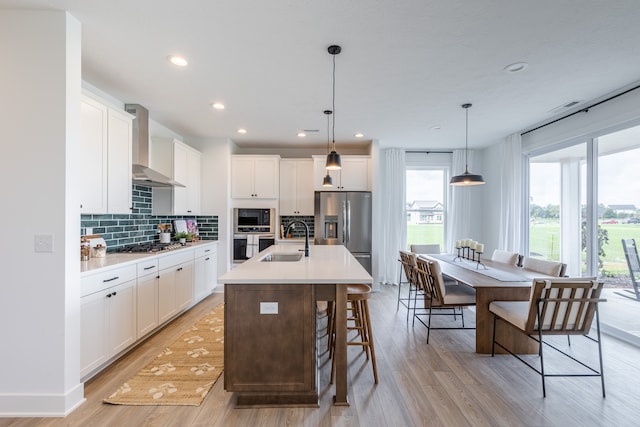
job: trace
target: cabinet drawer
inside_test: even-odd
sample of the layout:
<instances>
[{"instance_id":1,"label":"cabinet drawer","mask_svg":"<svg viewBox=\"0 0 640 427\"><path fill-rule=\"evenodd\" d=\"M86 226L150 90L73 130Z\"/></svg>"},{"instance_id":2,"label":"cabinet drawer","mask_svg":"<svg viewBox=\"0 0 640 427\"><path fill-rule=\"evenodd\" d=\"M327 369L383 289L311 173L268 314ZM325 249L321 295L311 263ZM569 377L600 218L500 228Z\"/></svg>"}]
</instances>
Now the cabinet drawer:
<instances>
[{"instance_id":1,"label":"cabinet drawer","mask_svg":"<svg viewBox=\"0 0 640 427\"><path fill-rule=\"evenodd\" d=\"M180 252L173 254L159 257L159 269L161 270L189 261L193 261L194 257L194 250L180 250Z\"/></svg>"},{"instance_id":2,"label":"cabinet drawer","mask_svg":"<svg viewBox=\"0 0 640 427\"><path fill-rule=\"evenodd\" d=\"M216 252L217 246L216 248L216 244L208 244L210 245L199 246L195 248L195 258L199 258L204 256L206 255L210 255Z\"/></svg>"},{"instance_id":3,"label":"cabinet drawer","mask_svg":"<svg viewBox=\"0 0 640 427\"><path fill-rule=\"evenodd\" d=\"M149 274L157 273L159 269L159 258L150 258L152 259L147 259L138 263L137 266L137 278L145 276Z\"/></svg>"},{"instance_id":4,"label":"cabinet drawer","mask_svg":"<svg viewBox=\"0 0 640 427\"><path fill-rule=\"evenodd\" d=\"M123 267L116 268L91 275L83 277L81 281L81 296L85 296L115 286L119 285L128 281L136 279L136 265L135 264Z\"/></svg>"}]
</instances>

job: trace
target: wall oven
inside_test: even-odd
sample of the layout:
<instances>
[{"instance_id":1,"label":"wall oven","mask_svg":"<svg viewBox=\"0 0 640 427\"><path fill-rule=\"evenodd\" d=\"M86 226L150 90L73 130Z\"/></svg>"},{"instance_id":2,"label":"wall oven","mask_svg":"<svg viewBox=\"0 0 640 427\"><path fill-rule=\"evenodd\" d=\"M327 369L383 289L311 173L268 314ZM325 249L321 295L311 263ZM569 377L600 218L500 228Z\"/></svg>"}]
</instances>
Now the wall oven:
<instances>
[{"instance_id":1,"label":"wall oven","mask_svg":"<svg viewBox=\"0 0 640 427\"><path fill-rule=\"evenodd\" d=\"M234 221L233 226L233 254L232 258L234 263L240 263L245 261L266 248L275 244L275 209L271 208L234 208L233 217Z\"/></svg>"}]
</instances>

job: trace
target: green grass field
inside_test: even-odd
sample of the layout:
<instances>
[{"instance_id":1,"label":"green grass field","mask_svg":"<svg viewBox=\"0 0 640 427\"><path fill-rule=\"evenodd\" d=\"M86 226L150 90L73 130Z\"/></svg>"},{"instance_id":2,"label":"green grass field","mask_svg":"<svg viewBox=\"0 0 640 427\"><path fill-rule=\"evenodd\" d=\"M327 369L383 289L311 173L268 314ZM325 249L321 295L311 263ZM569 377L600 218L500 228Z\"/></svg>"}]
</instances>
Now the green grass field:
<instances>
[{"instance_id":1,"label":"green grass field","mask_svg":"<svg viewBox=\"0 0 640 427\"><path fill-rule=\"evenodd\" d=\"M606 255L603 259L605 271L610 274L628 274L627 266L621 243L622 238L634 238L640 243L640 224L600 224L603 228L607 230L609 235L609 244L603 247ZM530 252L540 254L551 260L559 260L559 222L538 221L530 226ZM408 245L415 243L439 243L444 249L443 224L407 224L407 241Z\"/></svg>"}]
</instances>

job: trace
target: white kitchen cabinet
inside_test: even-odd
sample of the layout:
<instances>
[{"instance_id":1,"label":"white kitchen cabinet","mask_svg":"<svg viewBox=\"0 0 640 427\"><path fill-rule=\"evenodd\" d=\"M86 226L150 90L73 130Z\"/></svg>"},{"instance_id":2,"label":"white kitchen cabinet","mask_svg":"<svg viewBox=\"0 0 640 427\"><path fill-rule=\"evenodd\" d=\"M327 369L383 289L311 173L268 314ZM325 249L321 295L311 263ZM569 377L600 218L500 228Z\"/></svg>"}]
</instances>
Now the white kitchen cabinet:
<instances>
[{"instance_id":1,"label":"white kitchen cabinet","mask_svg":"<svg viewBox=\"0 0 640 427\"><path fill-rule=\"evenodd\" d=\"M85 94L81 99L81 134L80 177L79 181L80 191L81 213L130 213L132 205L131 201L132 171L132 116L124 111L111 108L105 104Z\"/></svg>"},{"instance_id":2,"label":"white kitchen cabinet","mask_svg":"<svg viewBox=\"0 0 640 427\"><path fill-rule=\"evenodd\" d=\"M280 195L279 199L280 215L314 215L314 187L313 160L309 159L284 159L280 161Z\"/></svg>"},{"instance_id":3,"label":"white kitchen cabinet","mask_svg":"<svg viewBox=\"0 0 640 427\"><path fill-rule=\"evenodd\" d=\"M85 278L81 282L83 294L81 302L81 377L85 376L136 342L136 291L135 266L128 266ZM106 284L111 286L105 289L93 292Z\"/></svg>"},{"instance_id":4,"label":"white kitchen cabinet","mask_svg":"<svg viewBox=\"0 0 640 427\"><path fill-rule=\"evenodd\" d=\"M194 300L198 301L210 294L217 285L217 243L213 243L205 246L199 246L195 248L194 273Z\"/></svg>"},{"instance_id":5,"label":"white kitchen cabinet","mask_svg":"<svg viewBox=\"0 0 640 427\"><path fill-rule=\"evenodd\" d=\"M176 315L182 309L188 306L193 300L193 251L181 251L181 252L165 256L159 258L158 308L158 316L159 324L162 324Z\"/></svg>"},{"instance_id":6,"label":"white kitchen cabinet","mask_svg":"<svg viewBox=\"0 0 640 427\"><path fill-rule=\"evenodd\" d=\"M169 188L156 187L152 188L153 198L152 210L154 215L199 215L201 205L201 153L176 139L153 138L152 142L151 155L151 167L185 186Z\"/></svg>"},{"instance_id":7,"label":"white kitchen cabinet","mask_svg":"<svg viewBox=\"0 0 640 427\"><path fill-rule=\"evenodd\" d=\"M139 339L145 336L154 330L159 325L158 314L158 299L159 275L158 258L147 259L137 264L137 338Z\"/></svg>"},{"instance_id":8,"label":"white kitchen cabinet","mask_svg":"<svg viewBox=\"0 0 640 427\"><path fill-rule=\"evenodd\" d=\"M316 191L367 191L371 190L370 183L370 160L369 156L341 155L341 162L342 168L339 170L331 170L329 173L333 181L333 187L323 187L322 182L327 173L326 166L326 156L313 156L314 168L314 186Z\"/></svg>"},{"instance_id":9,"label":"white kitchen cabinet","mask_svg":"<svg viewBox=\"0 0 640 427\"><path fill-rule=\"evenodd\" d=\"M232 155L231 176L231 194L233 199L274 199L278 198L279 181L279 168L280 156L261 155L257 156L249 155Z\"/></svg>"}]
</instances>

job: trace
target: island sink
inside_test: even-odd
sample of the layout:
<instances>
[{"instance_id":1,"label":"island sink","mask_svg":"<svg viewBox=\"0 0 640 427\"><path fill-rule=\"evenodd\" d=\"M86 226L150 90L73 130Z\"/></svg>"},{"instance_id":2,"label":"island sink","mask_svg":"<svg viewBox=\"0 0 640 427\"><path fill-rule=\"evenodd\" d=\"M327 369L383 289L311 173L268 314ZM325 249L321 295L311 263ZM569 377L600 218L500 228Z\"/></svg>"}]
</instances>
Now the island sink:
<instances>
[{"instance_id":1,"label":"island sink","mask_svg":"<svg viewBox=\"0 0 640 427\"><path fill-rule=\"evenodd\" d=\"M302 257L303 254L298 252L299 253L270 253L260 259L260 262L292 262L299 261Z\"/></svg>"}]
</instances>

